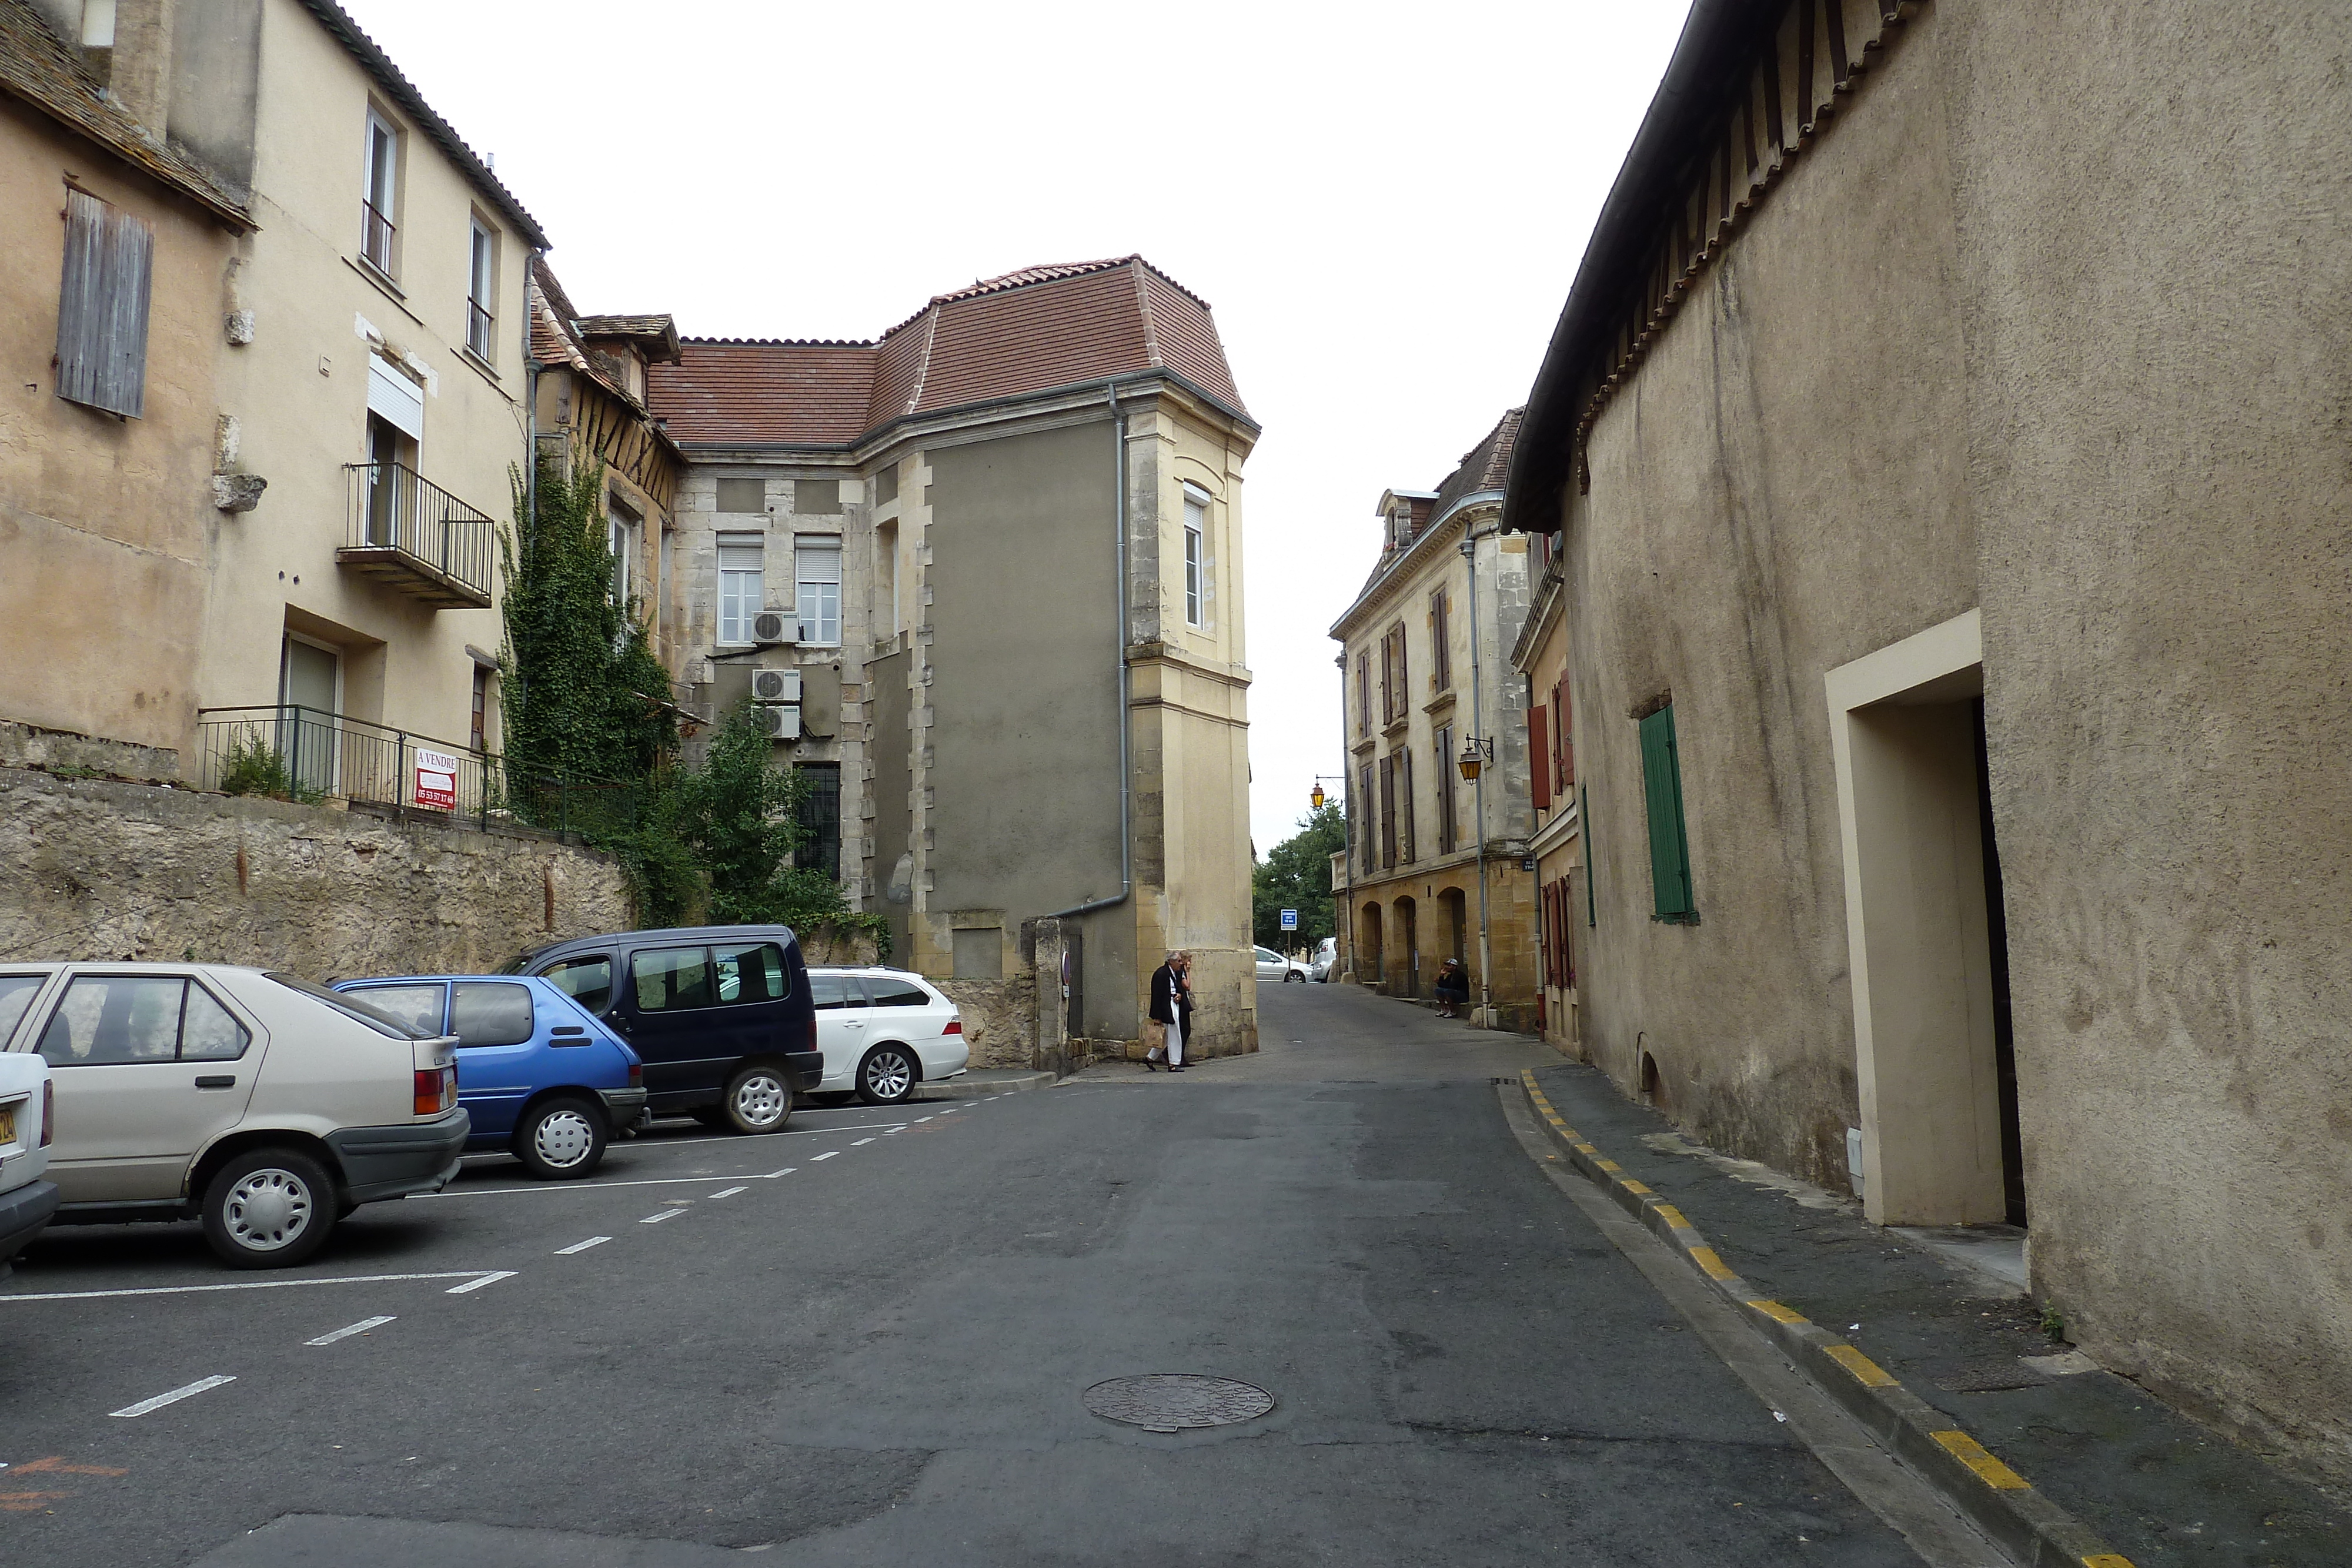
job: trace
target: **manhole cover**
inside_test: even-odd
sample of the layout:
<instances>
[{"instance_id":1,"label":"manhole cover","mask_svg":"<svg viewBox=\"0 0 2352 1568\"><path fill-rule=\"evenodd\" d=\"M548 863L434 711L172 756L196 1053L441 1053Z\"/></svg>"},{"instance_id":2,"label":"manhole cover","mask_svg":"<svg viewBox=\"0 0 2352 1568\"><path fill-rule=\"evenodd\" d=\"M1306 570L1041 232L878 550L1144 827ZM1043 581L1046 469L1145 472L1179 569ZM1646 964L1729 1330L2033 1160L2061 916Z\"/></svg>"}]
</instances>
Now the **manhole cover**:
<instances>
[{"instance_id":1,"label":"manhole cover","mask_svg":"<svg viewBox=\"0 0 2352 1568\"><path fill-rule=\"evenodd\" d=\"M1110 1379L1089 1387L1082 1397L1089 1411L1107 1419L1160 1433L1234 1424L1251 1420L1271 1412L1276 1401L1263 1388L1238 1381L1196 1375L1159 1374Z\"/></svg>"}]
</instances>

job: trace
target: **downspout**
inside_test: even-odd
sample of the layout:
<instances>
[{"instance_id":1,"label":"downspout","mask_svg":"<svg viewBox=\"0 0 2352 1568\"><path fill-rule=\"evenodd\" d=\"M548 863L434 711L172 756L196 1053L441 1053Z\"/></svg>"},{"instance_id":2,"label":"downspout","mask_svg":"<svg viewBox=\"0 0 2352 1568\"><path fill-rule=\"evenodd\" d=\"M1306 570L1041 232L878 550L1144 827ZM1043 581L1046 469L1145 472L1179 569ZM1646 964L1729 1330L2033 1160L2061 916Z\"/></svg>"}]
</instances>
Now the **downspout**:
<instances>
[{"instance_id":1,"label":"downspout","mask_svg":"<svg viewBox=\"0 0 2352 1568\"><path fill-rule=\"evenodd\" d=\"M1480 1027L1493 1028L1491 999L1491 954L1487 867L1487 840L1484 805L1484 786L1487 767L1482 766L1474 783L1479 895ZM1481 532L1467 529L1459 548L1467 563L1473 685L1473 737L1483 749L1487 744L1483 727L1483 694L1477 610L1475 549ZM1499 531L1499 524L1484 531L1488 537Z\"/></svg>"},{"instance_id":2,"label":"downspout","mask_svg":"<svg viewBox=\"0 0 2352 1568\"><path fill-rule=\"evenodd\" d=\"M1056 919L1081 915L1120 905L1129 898L1133 888L1131 812L1132 809L1130 672L1126 654L1129 644L1127 486L1129 428L1127 416L1118 402L1116 382L1108 382L1106 386L1115 433L1114 458L1116 580L1114 584L1118 706L1121 886L1117 895L1089 900L1040 917Z\"/></svg>"}]
</instances>

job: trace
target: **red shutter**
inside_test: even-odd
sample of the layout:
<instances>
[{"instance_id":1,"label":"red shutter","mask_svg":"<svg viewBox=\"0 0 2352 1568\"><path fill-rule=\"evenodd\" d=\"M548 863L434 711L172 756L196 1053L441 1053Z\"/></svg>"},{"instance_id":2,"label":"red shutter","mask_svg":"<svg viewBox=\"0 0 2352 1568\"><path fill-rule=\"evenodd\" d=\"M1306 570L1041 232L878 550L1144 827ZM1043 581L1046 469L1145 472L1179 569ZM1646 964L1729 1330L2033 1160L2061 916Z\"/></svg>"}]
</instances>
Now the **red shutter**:
<instances>
[{"instance_id":1,"label":"red shutter","mask_svg":"<svg viewBox=\"0 0 2352 1568\"><path fill-rule=\"evenodd\" d=\"M1544 761L1549 755L1546 708L1537 706L1528 710L1531 758L1534 764L1530 768L1535 807L1548 810L1551 803L1551 769Z\"/></svg>"}]
</instances>

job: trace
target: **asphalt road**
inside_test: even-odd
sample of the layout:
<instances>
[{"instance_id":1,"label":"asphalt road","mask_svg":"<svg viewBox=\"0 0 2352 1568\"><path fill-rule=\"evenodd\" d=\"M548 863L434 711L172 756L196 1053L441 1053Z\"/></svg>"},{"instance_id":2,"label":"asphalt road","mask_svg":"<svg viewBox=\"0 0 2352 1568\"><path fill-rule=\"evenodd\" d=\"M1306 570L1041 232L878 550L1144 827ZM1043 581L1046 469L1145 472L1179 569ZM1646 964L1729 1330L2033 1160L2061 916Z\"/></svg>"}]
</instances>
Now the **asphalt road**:
<instances>
[{"instance_id":1,"label":"asphalt road","mask_svg":"<svg viewBox=\"0 0 2352 1568\"><path fill-rule=\"evenodd\" d=\"M990 1101L798 1112L785 1135L719 1138L684 1125L616 1146L592 1183L533 1183L508 1159L479 1159L446 1195L362 1208L310 1266L286 1273L231 1273L214 1264L192 1226L53 1229L0 1290L0 1550L9 1564L703 1564L752 1551L789 1564L1306 1563L1915 1564L1919 1558L1848 1492L1534 1163L1504 1123L1493 1080L1551 1057L1534 1042L1472 1032L1348 988L1260 985L1262 1054L1147 1077L1123 1068ZM1270 1413L1238 1426L1162 1436L1092 1416L1080 1396L1101 1380L1161 1372L1240 1379L1275 1396ZM228 1379L133 1416L142 1404L214 1378Z\"/></svg>"}]
</instances>

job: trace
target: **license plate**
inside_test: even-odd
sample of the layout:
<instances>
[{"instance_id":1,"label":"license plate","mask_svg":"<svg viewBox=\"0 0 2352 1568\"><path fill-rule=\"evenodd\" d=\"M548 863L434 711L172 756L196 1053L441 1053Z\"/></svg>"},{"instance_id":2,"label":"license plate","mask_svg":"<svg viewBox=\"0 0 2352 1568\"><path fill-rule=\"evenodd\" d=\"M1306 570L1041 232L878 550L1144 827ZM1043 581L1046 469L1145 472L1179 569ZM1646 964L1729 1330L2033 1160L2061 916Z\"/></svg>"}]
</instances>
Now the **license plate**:
<instances>
[{"instance_id":1,"label":"license plate","mask_svg":"<svg viewBox=\"0 0 2352 1568\"><path fill-rule=\"evenodd\" d=\"M0 1106L0 1145L13 1144L16 1138L16 1109L15 1105Z\"/></svg>"}]
</instances>

